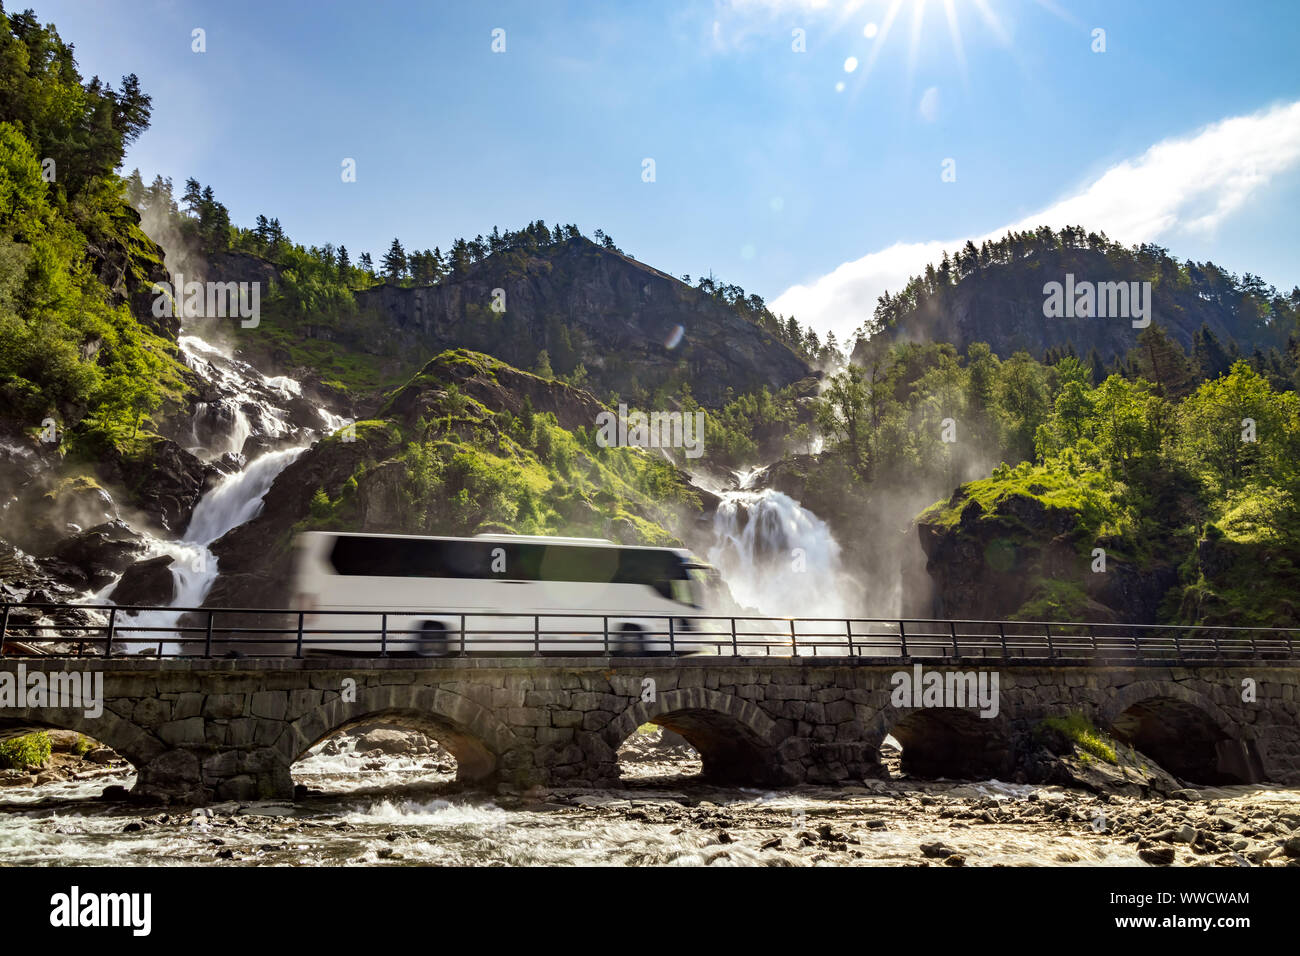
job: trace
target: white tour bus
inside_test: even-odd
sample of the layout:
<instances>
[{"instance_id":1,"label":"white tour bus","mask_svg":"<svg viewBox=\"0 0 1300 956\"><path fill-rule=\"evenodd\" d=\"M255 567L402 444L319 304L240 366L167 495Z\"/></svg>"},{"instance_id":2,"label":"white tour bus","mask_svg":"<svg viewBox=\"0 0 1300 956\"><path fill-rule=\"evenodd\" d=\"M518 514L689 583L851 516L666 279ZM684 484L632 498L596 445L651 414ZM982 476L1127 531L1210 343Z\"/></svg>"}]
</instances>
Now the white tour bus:
<instances>
[{"instance_id":1,"label":"white tour bus","mask_svg":"<svg viewBox=\"0 0 1300 956\"><path fill-rule=\"evenodd\" d=\"M297 538L296 605L304 615L304 653L376 654L385 612L388 653L442 656L464 650L476 652L532 653L540 642L541 653L603 653L607 642L611 653L690 653L715 647L704 643L701 623L681 616L701 614L712 569L683 549L620 546L608 540L491 534L462 538L308 531ZM333 611L364 611L372 613L346 615L322 613Z\"/></svg>"}]
</instances>

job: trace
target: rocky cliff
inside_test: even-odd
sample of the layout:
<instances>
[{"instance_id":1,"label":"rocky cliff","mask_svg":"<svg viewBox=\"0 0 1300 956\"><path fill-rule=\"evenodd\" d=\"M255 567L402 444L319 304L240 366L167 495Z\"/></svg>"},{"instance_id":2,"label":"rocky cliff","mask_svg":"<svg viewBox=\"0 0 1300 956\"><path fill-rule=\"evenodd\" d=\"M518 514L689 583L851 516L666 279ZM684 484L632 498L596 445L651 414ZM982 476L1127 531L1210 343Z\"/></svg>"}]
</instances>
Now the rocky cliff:
<instances>
[{"instance_id":1,"label":"rocky cliff","mask_svg":"<svg viewBox=\"0 0 1300 956\"><path fill-rule=\"evenodd\" d=\"M295 322L297 336L332 343L332 347L346 353L396 357L382 367L391 372L404 363L408 374L443 349L468 348L491 354L517 367L532 369L544 349L556 374L570 377L581 364L594 391L630 399L645 398L663 385L674 398L687 386L696 399L709 405L722 403L730 389L737 394L762 387L779 388L814 375L807 364L785 345L714 298L666 274L582 237L538 251L512 250L497 253L472 266L464 276L421 288L385 284L356 294L357 315L333 320L311 318ZM242 341L250 355L269 347L269 339L250 332ZM292 359L292 348L268 357L281 366Z\"/></svg>"}]
</instances>

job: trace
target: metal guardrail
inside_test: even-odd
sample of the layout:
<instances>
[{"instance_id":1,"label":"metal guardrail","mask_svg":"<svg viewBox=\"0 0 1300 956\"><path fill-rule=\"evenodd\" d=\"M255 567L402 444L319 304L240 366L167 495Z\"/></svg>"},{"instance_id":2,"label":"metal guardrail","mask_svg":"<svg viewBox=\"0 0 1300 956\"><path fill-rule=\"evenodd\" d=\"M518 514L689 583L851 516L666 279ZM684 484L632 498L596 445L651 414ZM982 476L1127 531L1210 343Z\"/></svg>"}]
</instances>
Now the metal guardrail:
<instances>
[{"instance_id":1,"label":"metal guardrail","mask_svg":"<svg viewBox=\"0 0 1300 956\"><path fill-rule=\"evenodd\" d=\"M319 611L206 608L138 607L44 603L0 604L0 657L70 657L182 659L236 657L295 657L345 653L363 657L421 656L444 657L579 655L706 654L725 656L977 660L1009 663L1180 664L1250 662L1297 663L1298 629L1049 622L854 618L776 618L752 616L555 613L526 614L452 609ZM422 621L447 621L431 631ZM623 629L631 621L637 632Z\"/></svg>"}]
</instances>

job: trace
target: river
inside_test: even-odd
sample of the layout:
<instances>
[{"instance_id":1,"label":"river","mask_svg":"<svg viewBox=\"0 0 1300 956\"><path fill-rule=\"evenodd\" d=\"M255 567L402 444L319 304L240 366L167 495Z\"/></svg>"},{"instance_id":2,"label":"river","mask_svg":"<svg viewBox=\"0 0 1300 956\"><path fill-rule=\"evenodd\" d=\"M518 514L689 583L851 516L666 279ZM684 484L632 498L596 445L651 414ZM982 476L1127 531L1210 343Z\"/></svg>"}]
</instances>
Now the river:
<instances>
[{"instance_id":1,"label":"river","mask_svg":"<svg viewBox=\"0 0 1300 956\"><path fill-rule=\"evenodd\" d=\"M1213 850L1190 843L1166 843L1180 865L1245 865L1268 849L1263 865L1284 865L1287 833L1300 828L1300 791L1274 786L1206 789L1195 802L1096 796L1049 786L893 780L830 789L803 787L780 791L715 787L676 775L670 760L618 789L487 792L458 788L447 773L425 768L422 758L392 757L381 768L364 770L362 758L342 754L300 761L296 778L305 785L330 791L287 803L222 803L199 809L142 807L94 800L107 783L130 784L129 773L0 792L0 865L600 865L947 866L1040 865L1103 866L1143 864L1138 852L1151 836L1186 823L1197 832L1242 844Z\"/></svg>"}]
</instances>

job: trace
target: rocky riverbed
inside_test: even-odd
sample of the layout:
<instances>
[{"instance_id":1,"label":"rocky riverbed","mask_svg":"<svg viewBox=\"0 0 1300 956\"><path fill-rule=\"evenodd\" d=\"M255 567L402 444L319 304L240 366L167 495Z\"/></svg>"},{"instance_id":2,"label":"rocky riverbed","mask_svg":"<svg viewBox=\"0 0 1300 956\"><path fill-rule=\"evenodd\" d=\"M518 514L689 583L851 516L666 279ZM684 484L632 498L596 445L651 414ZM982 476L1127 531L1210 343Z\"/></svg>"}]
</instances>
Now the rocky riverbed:
<instances>
[{"instance_id":1,"label":"rocky riverbed","mask_svg":"<svg viewBox=\"0 0 1300 956\"><path fill-rule=\"evenodd\" d=\"M130 769L92 751L57 761L34 778L0 790L0 864L459 865L575 864L1000 866L1011 865L1300 866L1300 789L1265 786L1175 790L1167 794L1134 796L1050 785L888 779L835 788L802 787L776 791L715 787L698 781L699 759L683 740L656 728L643 728L621 750L625 785L616 789L471 790L454 783L454 761L434 740L379 726L327 740L294 768L301 796L296 803L224 803L196 809L152 808L99 798L104 788L130 785Z\"/></svg>"}]
</instances>

